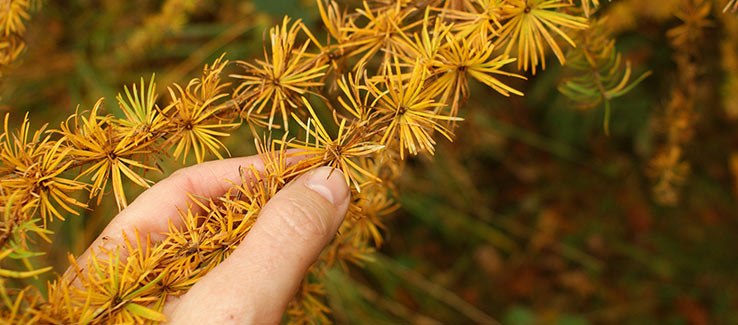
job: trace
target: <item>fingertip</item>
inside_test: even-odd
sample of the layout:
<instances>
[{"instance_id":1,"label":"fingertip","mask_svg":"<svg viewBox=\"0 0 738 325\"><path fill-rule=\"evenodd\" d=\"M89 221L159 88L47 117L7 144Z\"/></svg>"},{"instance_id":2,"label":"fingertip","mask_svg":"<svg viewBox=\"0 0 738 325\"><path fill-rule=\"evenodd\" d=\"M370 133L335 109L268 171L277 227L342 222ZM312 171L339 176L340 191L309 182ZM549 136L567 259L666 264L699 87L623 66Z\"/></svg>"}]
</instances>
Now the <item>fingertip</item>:
<instances>
[{"instance_id":1,"label":"fingertip","mask_svg":"<svg viewBox=\"0 0 738 325\"><path fill-rule=\"evenodd\" d=\"M337 206L342 206L348 199L349 193L349 189L343 174L340 170L325 166L311 171L306 177L305 185L313 191L317 193L331 203Z\"/></svg>"}]
</instances>

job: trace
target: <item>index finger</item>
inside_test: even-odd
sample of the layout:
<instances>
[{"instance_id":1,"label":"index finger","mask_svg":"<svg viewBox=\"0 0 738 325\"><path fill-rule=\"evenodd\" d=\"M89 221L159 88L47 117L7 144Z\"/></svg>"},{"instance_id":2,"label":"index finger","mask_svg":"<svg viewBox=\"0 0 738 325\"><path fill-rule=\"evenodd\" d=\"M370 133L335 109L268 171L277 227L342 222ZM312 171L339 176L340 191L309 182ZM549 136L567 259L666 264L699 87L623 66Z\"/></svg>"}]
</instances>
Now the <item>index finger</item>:
<instances>
[{"instance_id":1,"label":"index finger","mask_svg":"<svg viewBox=\"0 0 738 325\"><path fill-rule=\"evenodd\" d=\"M240 157L206 162L177 170L171 175L145 191L113 219L77 260L80 264L84 265L94 248L102 247L109 250L117 246L124 247L126 234L130 239L136 229L143 238L150 237L153 242L163 240L170 224L176 227L182 226L182 220L179 216L179 211L188 209L189 194L196 196L212 198L224 195L233 185L241 183L240 167L246 167L251 166L258 171L263 171L264 163L259 155L246 157ZM123 260L128 254L123 248L120 253Z\"/></svg>"}]
</instances>

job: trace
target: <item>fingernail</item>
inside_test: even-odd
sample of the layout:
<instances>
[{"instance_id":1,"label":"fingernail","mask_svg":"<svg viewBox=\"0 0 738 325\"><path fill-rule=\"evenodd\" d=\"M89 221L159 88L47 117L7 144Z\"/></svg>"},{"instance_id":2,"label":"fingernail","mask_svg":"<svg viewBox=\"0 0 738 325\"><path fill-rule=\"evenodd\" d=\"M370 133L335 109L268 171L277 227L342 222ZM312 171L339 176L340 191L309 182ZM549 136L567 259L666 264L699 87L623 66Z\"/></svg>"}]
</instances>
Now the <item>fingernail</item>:
<instances>
[{"instance_id":1,"label":"fingernail","mask_svg":"<svg viewBox=\"0 0 738 325\"><path fill-rule=\"evenodd\" d=\"M313 171L309 176L305 184L307 187L321 195L327 200L334 204L339 204L343 202L348 194L349 190L343 174L340 170L324 166Z\"/></svg>"}]
</instances>

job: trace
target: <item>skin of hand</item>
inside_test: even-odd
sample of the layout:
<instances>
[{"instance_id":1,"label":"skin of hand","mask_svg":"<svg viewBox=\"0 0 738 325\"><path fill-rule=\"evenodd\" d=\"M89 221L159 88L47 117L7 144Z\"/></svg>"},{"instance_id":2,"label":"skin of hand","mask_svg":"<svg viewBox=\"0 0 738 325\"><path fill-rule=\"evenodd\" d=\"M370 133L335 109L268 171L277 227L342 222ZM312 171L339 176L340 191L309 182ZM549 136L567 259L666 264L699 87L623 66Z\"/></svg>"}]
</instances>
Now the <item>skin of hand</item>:
<instances>
[{"instance_id":1,"label":"skin of hand","mask_svg":"<svg viewBox=\"0 0 738 325\"><path fill-rule=\"evenodd\" d=\"M346 213L350 198L350 191L340 171L325 167L320 167L296 178L277 193L263 208L249 233L231 255L207 274L186 293L167 302L163 310L171 324L275 324L281 321L287 305L295 294L307 270L317 259L321 251L335 235ZM258 170L263 169L263 163L258 155L207 162L181 169L144 192L110 222L100 235L78 259L78 265L84 266L93 249L102 246L109 249L119 246L124 247L124 233L131 239L135 229L143 239L148 235L153 242L164 240L169 221L176 226L183 226L177 211L187 209L188 193L199 196L216 198L223 195L236 182L240 183L239 167L252 165ZM127 255L121 248L121 259Z\"/></svg>"}]
</instances>

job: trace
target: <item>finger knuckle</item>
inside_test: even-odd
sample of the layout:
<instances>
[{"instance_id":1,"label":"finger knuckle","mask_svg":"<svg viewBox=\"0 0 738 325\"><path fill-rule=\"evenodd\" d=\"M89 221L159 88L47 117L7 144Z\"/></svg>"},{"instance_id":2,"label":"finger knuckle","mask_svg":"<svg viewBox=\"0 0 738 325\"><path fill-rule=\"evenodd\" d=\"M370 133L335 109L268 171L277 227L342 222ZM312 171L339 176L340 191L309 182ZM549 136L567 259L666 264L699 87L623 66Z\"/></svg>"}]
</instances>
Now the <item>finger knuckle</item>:
<instances>
[{"instance_id":1,"label":"finger knuckle","mask_svg":"<svg viewBox=\"0 0 738 325\"><path fill-rule=\"evenodd\" d=\"M193 192L196 188L195 179L193 174L197 171L192 166L182 168L175 171L166 179L161 183L167 182L171 184L180 189L183 189L188 192Z\"/></svg>"},{"instance_id":2,"label":"finger knuckle","mask_svg":"<svg viewBox=\"0 0 738 325\"><path fill-rule=\"evenodd\" d=\"M298 198L288 197L283 204L280 205L278 216L286 227L283 231L304 241L309 241L326 237L329 232L328 222L325 217L326 213L324 208L314 202Z\"/></svg>"}]
</instances>

